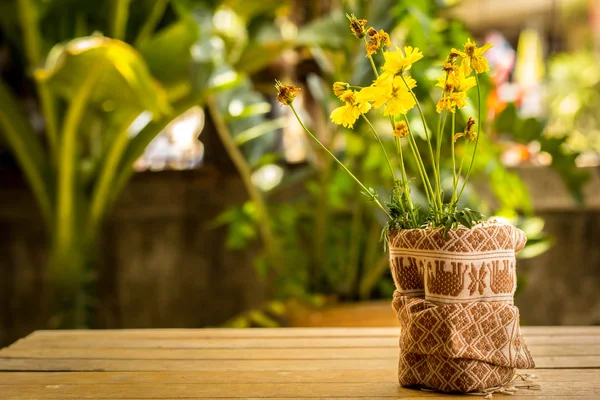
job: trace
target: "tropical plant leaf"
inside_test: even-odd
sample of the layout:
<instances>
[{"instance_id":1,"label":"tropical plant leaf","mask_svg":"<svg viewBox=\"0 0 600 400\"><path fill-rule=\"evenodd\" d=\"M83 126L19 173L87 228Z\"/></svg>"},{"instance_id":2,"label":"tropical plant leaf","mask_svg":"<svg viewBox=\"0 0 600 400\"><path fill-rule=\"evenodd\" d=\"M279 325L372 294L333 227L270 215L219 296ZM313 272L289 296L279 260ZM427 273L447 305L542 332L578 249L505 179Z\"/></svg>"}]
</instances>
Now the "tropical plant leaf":
<instances>
[{"instance_id":1,"label":"tropical plant leaf","mask_svg":"<svg viewBox=\"0 0 600 400\"><path fill-rule=\"evenodd\" d=\"M190 64L192 62L191 47L199 38L199 30L197 24L190 18L185 18L161 30L140 45L139 50L145 60L152 75L158 79L166 89L169 98L173 98L172 92L176 92L181 95L181 85L186 86L188 93L191 89L190 80L191 75Z\"/></svg>"},{"instance_id":2,"label":"tropical plant leaf","mask_svg":"<svg viewBox=\"0 0 600 400\"><path fill-rule=\"evenodd\" d=\"M42 145L25 116L16 103L7 86L0 80L0 123L0 128L12 150L29 183L41 209L44 219L50 229L53 223L53 211L52 200L54 193L53 187L50 183L50 167L47 156L43 151Z\"/></svg>"},{"instance_id":3,"label":"tropical plant leaf","mask_svg":"<svg viewBox=\"0 0 600 400\"><path fill-rule=\"evenodd\" d=\"M140 54L132 47L124 42L100 36L92 36L72 40L65 45L58 45L53 48L48 57L45 67L34 72L36 79L43 81L57 94L66 99L71 99L85 80L88 72L93 66L100 65L102 69L98 80L99 84L90 98L90 104L105 110L112 110L117 107L131 109L135 112L146 110L152 113L153 117L157 118L170 112L170 107L167 101L165 91L153 78Z\"/></svg>"}]
</instances>

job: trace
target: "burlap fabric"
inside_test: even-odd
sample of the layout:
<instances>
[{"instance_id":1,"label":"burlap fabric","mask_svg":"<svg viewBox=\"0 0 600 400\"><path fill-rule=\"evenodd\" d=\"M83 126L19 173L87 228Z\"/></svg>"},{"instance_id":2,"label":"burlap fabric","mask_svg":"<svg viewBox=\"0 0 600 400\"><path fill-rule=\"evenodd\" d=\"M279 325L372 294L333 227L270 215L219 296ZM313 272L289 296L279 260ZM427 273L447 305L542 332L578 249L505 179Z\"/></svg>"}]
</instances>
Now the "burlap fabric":
<instances>
[{"instance_id":1,"label":"burlap fabric","mask_svg":"<svg viewBox=\"0 0 600 400\"><path fill-rule=\"evenodd\" d=\"M493 222L479 225L471 229L461 228L451 231L444 237L442 230L403 230L391 232L389 238L391 268L396 288L393 302L401 327L398 377L401 386L422 386L446 392L465 392L480 391L504 385L512 379L516 368L527 369L534 367L534 362L520 334L518 309L512 305L516 282L516 265L515 254L523 248L526 240L524 233L511 225Z\"/></svg>"}]
</instances>

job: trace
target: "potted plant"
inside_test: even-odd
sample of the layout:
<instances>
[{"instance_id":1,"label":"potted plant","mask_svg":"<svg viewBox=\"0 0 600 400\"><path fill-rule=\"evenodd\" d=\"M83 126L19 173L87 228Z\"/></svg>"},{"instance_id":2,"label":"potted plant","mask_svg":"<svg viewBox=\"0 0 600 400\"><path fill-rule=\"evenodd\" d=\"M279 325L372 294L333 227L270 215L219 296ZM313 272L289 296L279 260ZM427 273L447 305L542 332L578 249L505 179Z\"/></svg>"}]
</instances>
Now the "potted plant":
<instances>
[{"instance_id":1,"label":"potted plant","mask_svg":"<svg viewBox=\"0 0 600 400\"><path fill-rule=\"evenodd\" d=\"M493 219L486 222L480 212L457 206L471 173L481 132L481 99L479 75L490 69L484 54L492 45L479 47L469 39L462 50L452 49L443 64L438 83L442 93L437 105L437 132L430 132L423 110L413 90L417 84L408 71L424 56L419 49L407 46L390 50L391 40L387 32L367 26L367 21L349 15L351 32L365 43L366 53L376 78L370 86L362 87L336 81L333 92L344 104L331 112L331 121L350 129L359 120L366 124L380 145L394 180L389 202L383 203L374 189L364 184L304 125L293 104L301 88L276 82L277 100L290 107L301 126L350 176L361 188L364 195L389 218L381 236L389 249L390 264L396 288L393 305L401 325L398 379L402 386L420 386L447 392L485 391L505 385L513 378L516 368L534 368L534 363L520 334L518 309L512 304L516 285L515 254L522 249L526 241L524 233L508 223ZM389 121L394 137L399 169L397 173L376 129L367 116L371 109L381 109ZM417 165L418 176L425 189L427 204L424 208L412 200L405 164L409 156ZM449 146L452 159L452 192L445 196L440 175L441 146ZM457 110L468 105L468 91L476 88L477 118L469 117L461 130L457 129ZM420 116L427 154L421 154L408 114L412 109ZM374 56L380 52L385 63L378 68ZM462 156L457 160L455 148L459 143L463 148Z\"/></svg>"}]
</instances>

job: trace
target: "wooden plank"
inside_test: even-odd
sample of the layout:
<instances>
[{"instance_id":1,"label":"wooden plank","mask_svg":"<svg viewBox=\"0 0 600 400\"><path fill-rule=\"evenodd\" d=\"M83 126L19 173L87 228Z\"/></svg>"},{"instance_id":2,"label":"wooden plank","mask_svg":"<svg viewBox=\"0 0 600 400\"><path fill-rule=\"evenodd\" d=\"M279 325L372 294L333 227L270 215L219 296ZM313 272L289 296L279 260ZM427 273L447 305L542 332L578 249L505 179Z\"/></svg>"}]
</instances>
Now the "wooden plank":
<instances>
[{"instance_id":1,"label":"wooden plank","mask_svg":"<svg viewBox=\"0 0 600 400\"><path fill-rule=\"evenodd\" d=\"M29 385L40 384L53 385L76 384L80 385L101 384L121 384L138 385L157 382L164 384L209 383L308 383L312 382L331 383L349 382L360 383L377 383L396 382L397 376L397 368L380 370L306 371L223 371L219 372L211 371L187 372L0 372L0 385ZM570 382L574 384L584 384L588 382L600 382L600 369L538 369L534 371L519 371L519 373L535 373L534 383L557 382Z\"/></svg>"},{"instance_id":2,"label":"wooden plank","mask_svg":"<svg viewBox=\"0 0 600 400\"><path fill-rule=\"evenodd\" d=\"M243 359L371 359L398 358L398 346L378 347L320 348L285 348L225 349L208 349L122 348L48 348L40 347L30 348L16 347L0 350L0 358L27 358L50 359L54 358L91 359L190 359L198 360ZM548 356L600 356L600 345L590 345L568 344L570 345L555 346L533 345L529 347L533 357Z\"/></svg>"},{"instance_id":3,"label":"wooden plank","mask_svg":"<svg viewBox=\"0 0 600 400\"><path fill-rule=\"evenodd\" d=\"M422 394L418 396L412 396L403 395L399 398L396 394L392 394L385 396L372 396L334 397L284 397L288 400L320 400L324 399L333 400L366 399L376 400L383 399L396 399L400 398L403 400L420 400L425 398L431 400L448 400L449 396L453 399L473 400L473 395L452 395L433 393L426 397ZM569 395L556 396L552 396L525 394L510 396L510 400L599 400L596 395L573 396ZM222 394L220 397L209 397L209 398L228 399L237 399L241 398L249 400L254 400L281 399L281 396L273 397L268 396L252 397L245 396L239 397L230 397ZM47 397L25 397L19 395L16 397L3 397L2 400L41 400ZM160 397L164 400L178 399L195 400L202 400L207 398L195 396L191 397L186 396L184 397ZM139 397L135 396L133 397L118 397L122 400L154 400L157 398ZM483 398L483 396L477 396L474 398Z\"/></svg>"},{"instance_id":4,"label":"wooden plank","mask_svg":"<svg viewBox=\"0 0 600 400\"><path fill-rule=\"evenodd\" d=\"M147 383L140 385L119 384L67 385L7 385L2 387L2 395L10 398L79 399L105 399L142 397L159 399L170 398L202 397L211 398L224 396L237 398L258 397L322 397L327 398L335 396L350 397L376 397L395 396L401 398L408 396L419 398L432 398L439 397L438 393L402 388L395 382L361 383L312 383L308 382L279 384L275 383L264 384L260 383L236 383L235 381L223 384L217 383L204 384L200 383L172 384L166 385L161 382ZM584 387L578 386L568 382L548 382L544 384L543 396L600 396L600 384L592 382ZM518 393L524 398L541 395L540 391L524 390Z\"/></svg>"},{"instance_id":5,"label":"wooden plank","mask_svg":"<svg viewBox=\"0 0 600 400\"><path fill-rule=\"evenodd\" d=\"M351 337L325 337L321 338L313 337L285 338L248 338L166 338L158 337L153 339L137 338L133 336L120 338L116 336L100 337L94 336L60 337L33 337L21 340L8 347L12 349L27 348L171 348L176 349L213 348L217 349L234 348L338 348L367 347L398 347L398 336L388 337L383 336L355 338ZM575 339L569 336L528 336L525 341L530 347L535 345L558 346L573 344ZM600 345L600 335L595 336L576 336L576 343L582 345Z\"/></svg>"},{"instance_id":6,"label":"wooden plank","mask_svg":"<svg viewBox=\"0 0 600 400\"><path fill-rule=\"evenodd\" d=\"M309 362L301 359L282 359L216 360L175 360L171 359L151 360L131 359L121 360L99 359L38 359L8 358L0 359L0 371L238 371L277 370L290 371L307 370L388 369L395 368L397 361L396 357L376 359L313 359ZM600 368L600 356L539 356L535 358L537 368Z\"/></svg>"},{"instance_id":7,"label":"wooden plank","mask_svg":"<svg viewBox=\"0 0 600 400\"><path fill-rule=\"evenodd\" d=\"M539 395L512 395L509 400L598 400L597 396L593 395L576 396L568 395L553 396ZM329 400L369 399L373 400L394 399L400 398L394 394L386 396L372 396L372 395L361 397L357 396L351 397L326 397ZM432 394L428 397L418 396L410 396L402 395L401 400L420 400L426 398L430 400L448 400L449 395L445 394ZM249 400L281 399L283 397L272 397L268 396L252 397L243 396L241 397L230 397L222 395L222 396L212 398L227 399L237 399L241 398ZM39 400L44 398L36 397L23 397L20 395L16 397L3 397L2 400ZM203 400L207 397L199 397L195 396L191 397L161 397L165 400L177 399L196 400ZM312 397L286 397L287 400L321 400L325 397ZM451 399L466 399L473 400L473 395L452 395ZM120 397L121 400L154 400L157 398L141 398L137 397ZM484 396L475 396L481 398Z\"/></svg>"},{"instance_id":8,"label":"wooden plank","mask_svg":"<svg viewBox=\"0 0 600 400\"><path fill-rule=\"evenodd\" d=\"M138 339L158 337L167 338L205 338L209 337L220 338L240 337L244 338L251 337L270 337L274 338L289 337L353 337L398 336L399 328L265 328L243 329L223 329L212 328L208 329L143 329L121 330L82 330L36 331L27 337L60 337L87 336L106 337L115 336L121 338L134 335ZM525 336L600 336L600 326L563 326L537 327L522 327L522 331Z\"/></svg>"},{"instance_id":9,"label":"wooden plank","mask_svg":"<svg viewBox=\"0 0 600 400\"><path fill-rule=\"evenodd\" d=\"M367 359L398 358L398 347L380 348L348 348L342 349L338 348L302 349L114 349L110 348L100 349L87 349L83 348L67 349L38 348L30 349L6 349L0 350L0 361L4 358L61 359L112 359L116 360L127 359L177 359L200 360L237 360L312 359Z\"/></svg>"}]
</instances>

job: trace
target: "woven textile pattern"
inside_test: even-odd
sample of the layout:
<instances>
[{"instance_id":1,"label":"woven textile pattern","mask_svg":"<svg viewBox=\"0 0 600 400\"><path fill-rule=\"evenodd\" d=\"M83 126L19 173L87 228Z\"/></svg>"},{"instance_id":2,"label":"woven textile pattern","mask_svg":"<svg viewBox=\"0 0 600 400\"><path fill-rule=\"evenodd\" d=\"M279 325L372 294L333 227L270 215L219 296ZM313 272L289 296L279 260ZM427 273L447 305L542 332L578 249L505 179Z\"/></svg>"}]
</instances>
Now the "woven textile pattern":
<instances>
[{"instance_id":1,"label":"woven textile pattern","mask_svg":"<svg viewBox=\"0 0 600 400\"><path fill-rule=\"evenodd\" d=\"M401 327L398 376L401 386L421 386L447 392L466 392L479 391L504 385L512 379L517 368L524 369L534 368L534 362L521 336L519 324L519 310L513 305L513 297L516 286L516 267L515 254L524 247L526 240L524 233L511 225L493 222L479 225L471 229L462 228L450 231L444 239L443 230L403 230L391 232L389 237L390 263L396 287L393 303Z\"/></svg>"},{"instance_id":2,"label":"woven textile pattern","mask_svg":"<svg viewBox=\"0 0 600 400\"><path fill-rule=\"evenodd\" d=\"M397 290L394 295L393 306L396 311L401 327L400 340L399 381L402 386L421 385L447 392L460 392L479 391L507 383L513 376L516 368L525 369L534 368L535 364L521 336L519 325L519 313L516 307L500 303L478 302L438 306L426 300L402 296Z\"/></svg>"},{"instance_id":3,"label":"woven textile pattern","mask_svg":"<svg viewBox=\"0 0 600 400\"><path fill-rule=\"evenodd\" d=\"M471 301L495 301L513 305L513 296L516 289L516 261L515 254L522 249L526 241L525 234L514 226L495 222L478 225L472 229L462 228L449 231L445 237L442 229L434 230L418 229L391 231L389 238L390 260L393 276L397 289L404 295L410 297L421 297L438 304L450 304Z\"/></svg>"}]
</instances>

